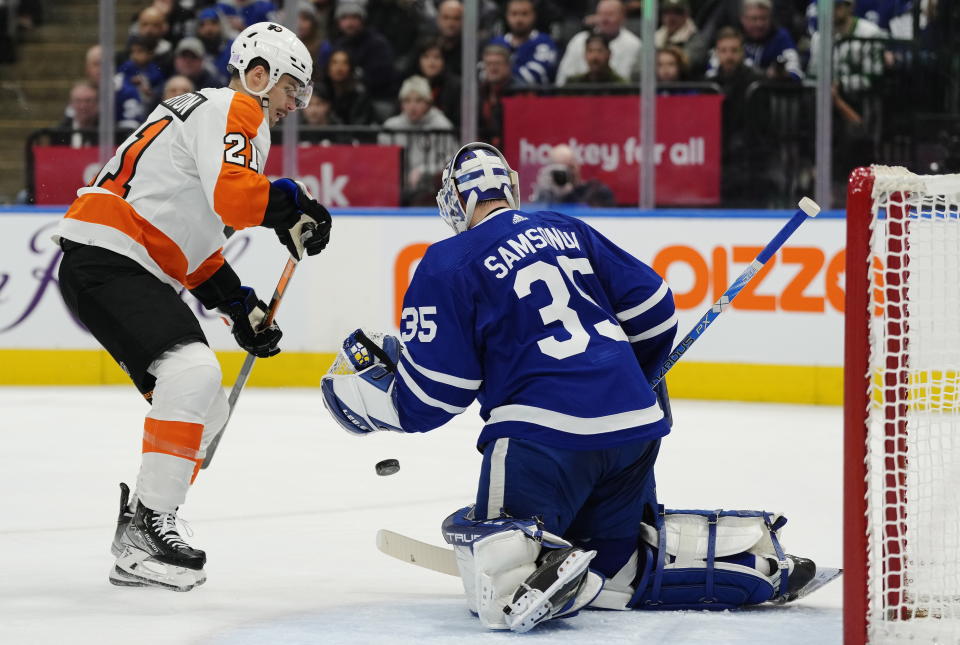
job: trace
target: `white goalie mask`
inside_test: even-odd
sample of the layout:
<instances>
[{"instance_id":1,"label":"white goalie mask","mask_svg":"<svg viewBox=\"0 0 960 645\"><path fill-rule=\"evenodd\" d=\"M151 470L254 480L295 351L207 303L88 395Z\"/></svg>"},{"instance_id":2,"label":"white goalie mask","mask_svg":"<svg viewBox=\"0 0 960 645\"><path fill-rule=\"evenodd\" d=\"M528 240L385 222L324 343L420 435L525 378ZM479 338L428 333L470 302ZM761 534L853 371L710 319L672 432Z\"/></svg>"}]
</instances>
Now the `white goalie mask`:
<instances>
[{"instance_id":1,"label":"white goalie mask","mask_svg":"<svg viewBox=\"0 0 960 645\"><path fill-rule=\"evenodd\" d=\"M245 28L236 38L231 47L229 66L239 72L241 85L249 93L263 99L284 74L288 74L300 84L295 100L297 109L303 109L309 102L312 91L312 77L313 63L309 50L292 31L278 24L270 22L260 22ZM247 86L245 74L251 62L257 58L262 58L270 66L268 86L259 91L253 91Z\"/></svg>"},{"instance_id":2,"label":"white goalie mask","mask_svg":"<svg viewBox=\"0 0 960 645\"><path fill-rule=\"evenodd\" d=\"M496 199L505 199L511 208L516 209L520 207L518 176L497 149L485 143L473 142L464 146L456 153L443 171L441 187L436 197L441 217L458 234L467 230L477 204L481 201Z\"/></svg>"}]
</instances>

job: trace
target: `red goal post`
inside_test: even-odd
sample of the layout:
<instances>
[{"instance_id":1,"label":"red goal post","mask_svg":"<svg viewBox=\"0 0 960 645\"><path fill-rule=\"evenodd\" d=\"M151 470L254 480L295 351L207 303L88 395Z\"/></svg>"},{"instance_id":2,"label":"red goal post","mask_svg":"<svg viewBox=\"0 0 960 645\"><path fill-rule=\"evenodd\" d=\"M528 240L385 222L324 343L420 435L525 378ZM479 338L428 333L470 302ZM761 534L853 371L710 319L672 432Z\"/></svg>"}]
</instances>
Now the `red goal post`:
<instances>
[{"instance_id":1,"label":"red goal post","mask_svg":"<svg viewBox=\"0 0 960 645\"><path fill-rule=\"evenodd\" d=\"M960 642L960 175L918 176L901 168L876 167L856 169L849 178L847 213L845 337L844 542L844 641L846 645L903 642Z\"/></svg>"}]
</instances>

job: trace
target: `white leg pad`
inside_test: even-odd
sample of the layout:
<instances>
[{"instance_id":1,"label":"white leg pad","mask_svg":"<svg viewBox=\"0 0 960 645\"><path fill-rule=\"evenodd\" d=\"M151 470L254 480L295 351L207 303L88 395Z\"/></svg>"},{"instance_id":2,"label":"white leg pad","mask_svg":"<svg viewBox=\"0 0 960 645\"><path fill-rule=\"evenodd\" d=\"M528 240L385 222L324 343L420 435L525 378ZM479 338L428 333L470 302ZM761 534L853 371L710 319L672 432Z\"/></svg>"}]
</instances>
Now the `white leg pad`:
<instances>
[{"instance_id":1,"label":"white leg pad","mask_svg":"<svg viewBox=\"0 0 960 645\"><path fill-rule=\"evenodd\" d=\"M475 600L471 603L468 590L468 605L477 612L482 624L489 629L503 630L509 629L503 609L510 602L515 591L536 569L536 561L541 548L539 543L533 540L520 530L510 530L488 536L477 541L473 546L474 573L473 592Z\"/></svg>"}]
</instances>

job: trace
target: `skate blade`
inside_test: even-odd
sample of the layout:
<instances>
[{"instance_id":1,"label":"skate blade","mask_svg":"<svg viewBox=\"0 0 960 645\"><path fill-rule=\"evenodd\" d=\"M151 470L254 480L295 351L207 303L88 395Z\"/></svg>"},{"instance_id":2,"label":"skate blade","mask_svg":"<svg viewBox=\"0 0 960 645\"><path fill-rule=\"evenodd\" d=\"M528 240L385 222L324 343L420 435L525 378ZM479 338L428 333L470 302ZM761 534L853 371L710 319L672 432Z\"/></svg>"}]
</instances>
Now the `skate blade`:
<instances>
[{"instance_id":1,"label":"skate blade","mask_svg":"<svg viewBox=\"0 0 960 645\"><path fill-rule=\"evenodd\" d=\"M109 582L114 585L118 586L135 587L153 587L166 589L178 592L187 592L198 586L202 585L206 580L205 574L198 578L188 583L182 583L168 582L161 580L138 576L125 571L115 566L109 576Z\"/></svg>"},{"instance_id":2,"label":"skate blade","mask_svg":"<svg viewBox=\"0 0 960 645\"><path fill-rule=\"evenodd\" d=\"M149 557L141 558L143 554L124 552L117 560L109 576L109 581L118 586L149 586L163 588L185 593L207 581L205 571L189 569L159 562Z\"/></svg>"}]
</instances>

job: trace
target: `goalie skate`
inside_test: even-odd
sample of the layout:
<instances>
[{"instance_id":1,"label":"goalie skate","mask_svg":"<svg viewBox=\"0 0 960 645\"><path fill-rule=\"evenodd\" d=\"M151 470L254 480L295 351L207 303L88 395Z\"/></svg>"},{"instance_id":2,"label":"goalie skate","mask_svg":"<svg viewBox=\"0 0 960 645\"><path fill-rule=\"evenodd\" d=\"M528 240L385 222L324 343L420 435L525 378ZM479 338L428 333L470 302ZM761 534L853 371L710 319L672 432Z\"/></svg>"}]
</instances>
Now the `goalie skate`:
<instances>
[{"instance_id":1,"label":"goalie skate","mask_svg":"<svg viewBox=\"0 0 960 645\"><path fill-rule=\"evenodd\" d=\"M504 608L507 623L512 631L522 633L551 618L571 616L594 599L602 588L603 578L587 569L590 562L596 554L596 551L587 551L574 547L551 549L542 557L538 569L520 585L509 605Z\"/></svg>"},{"instance_id":2,"label":"goalie skate","mask_svg":"<svg viewBox=\"0 0 960 645\"><path fill-rule=\"evenodd\" d=\"M117 527L111 549L117 559L109 576L110 583L120 586L154 586L184 592L204 583L207 576L203 570L205 562L205 553L186 544L177 531L176 514L155 512L138 502L135 511L129 508L129 488L121 483L121 501Z\"/></svg>"}]
</instances>

